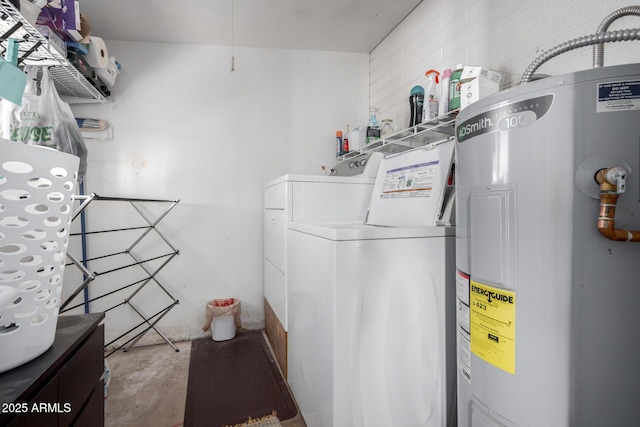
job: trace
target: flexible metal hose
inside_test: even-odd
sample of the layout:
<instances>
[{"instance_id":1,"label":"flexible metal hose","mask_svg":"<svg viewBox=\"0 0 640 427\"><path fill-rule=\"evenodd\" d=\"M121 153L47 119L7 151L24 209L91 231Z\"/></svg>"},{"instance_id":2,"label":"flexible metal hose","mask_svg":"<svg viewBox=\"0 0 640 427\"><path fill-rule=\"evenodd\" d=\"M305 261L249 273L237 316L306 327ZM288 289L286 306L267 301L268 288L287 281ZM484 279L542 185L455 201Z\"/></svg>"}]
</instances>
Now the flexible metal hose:
<instances>
[{"instance_id":1,"label":"flexible metal hose","mask_svg":"<svg viewBox=\"0 0 640 427\"><path fill-rule=\"evenodd\" d=\"M640 28L628 29L609 32L604 32L581 37L569 41L555 47L547 51L534 60L527 68L523 74L521 80L521 85L530 82L533 75L539 67L552 58L568 51L583 47L600 44L623 41L640 40Z\"/></svg>"},{"instance_id":2,"label":"flexible metal hose","mask_svg":"<svg viewBox=\"0 0 640 427\"><path fill-rule=\"evenodd\" d=\"M605 18L597 29L596 33L602 33L607 32L610 25L619 18L630 15L640 16L640 6L628 6L619 9L613 12L606 17ZM604 61L604 43L599 43L593 47L593 67L598 68L603 67Z\"/></svg>"}]
</instances>

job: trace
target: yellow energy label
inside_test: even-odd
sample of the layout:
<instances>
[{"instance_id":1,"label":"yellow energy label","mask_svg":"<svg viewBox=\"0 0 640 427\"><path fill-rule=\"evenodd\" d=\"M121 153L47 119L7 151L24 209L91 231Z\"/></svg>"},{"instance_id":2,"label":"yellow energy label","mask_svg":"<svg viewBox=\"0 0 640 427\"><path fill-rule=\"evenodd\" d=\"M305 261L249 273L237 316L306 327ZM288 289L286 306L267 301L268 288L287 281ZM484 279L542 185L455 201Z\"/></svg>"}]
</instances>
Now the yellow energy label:
<instances>
[{"instance_id":1,"label":"yellow energy label","mask_svg":"<svg viewBox=\"0 0 640 427\"><path fill-rule=\"evenodd\" d=\"M470 344L472 353L489 363L511 374L515 374L515 308L516 298L515 293L486 285L470 280Z\"/></svg>"}]
</instances>

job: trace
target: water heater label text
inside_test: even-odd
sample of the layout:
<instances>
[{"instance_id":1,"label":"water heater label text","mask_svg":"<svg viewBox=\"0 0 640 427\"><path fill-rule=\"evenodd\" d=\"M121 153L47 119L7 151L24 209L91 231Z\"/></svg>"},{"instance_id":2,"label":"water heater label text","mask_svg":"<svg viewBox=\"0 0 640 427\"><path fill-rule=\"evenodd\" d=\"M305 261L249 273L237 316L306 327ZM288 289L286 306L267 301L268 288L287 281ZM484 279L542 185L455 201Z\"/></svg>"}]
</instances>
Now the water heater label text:
<instances>
[{"instance_id":1,"label":"water heater label text","mask_svg":"<svg viewBox=\"0 0 640 427\"><path fill-rule=\"evenodd\" d=\"M513 305L513 296L495 292L489 290L485 288L474 285L472 285L471 290L476 293L487 297L487 302L490 303L494 300L505 302Z\"/></svg>"},{"instance_id":2,"label":"water heater label text","mask_svg":"<svg viewBox=\"0 0 640 427\"><path fill-rule=\"evenodd\" d=\"M532 125L549 111L553 102L554 96L553 94L543 96L508 104L492 109L468 119L456 127L456 134L458 142L460 143L476 136L492 132L501 131L507 131Z\"/></svg>"},{"instance_id":3,"label":"water heater label text","mask_svg":"<svg viewBox=\"0 0 640 427\"><path fill-rule=\"evenodd\" d=\"M515 324L516 296L515 292L498 288L470 279L469 283L470 291L470 345L471 353L491 364L511 374L515 374Z\"/></svg>"},{"instance_id":4,"label":"water heater label text","mask_svg":"<svg viewBox=\"0 0 640 427\"><path fill-rule=\"evenodd\" d=\"M597 91L597 113L605 112L622 111L640 110L640 81L618 81L598 84Z\"/></svg>"},{"instance_id":5,"label":"water heater label text","mask_svg":"<svg viewBox=\"0 0 640 427\"><path fill-rule=\"evenodd\" d=\"M493 121L488 117L480 117L477 122L473 123L465 122L465 125L458 128L458 132L459 140L463 139L468 135L483 133L486 132L479 132L486 129L490 129L494 127Z\"/></svg>"}]
</instances>

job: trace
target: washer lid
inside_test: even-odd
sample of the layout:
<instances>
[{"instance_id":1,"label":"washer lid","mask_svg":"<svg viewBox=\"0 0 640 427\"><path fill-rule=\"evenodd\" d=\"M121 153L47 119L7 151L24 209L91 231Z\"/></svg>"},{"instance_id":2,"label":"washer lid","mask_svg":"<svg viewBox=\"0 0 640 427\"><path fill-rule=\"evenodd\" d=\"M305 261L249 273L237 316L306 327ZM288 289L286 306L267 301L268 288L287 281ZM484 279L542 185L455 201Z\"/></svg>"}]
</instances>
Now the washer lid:
<instances>
[{"instance_id":1,"label":"washer lid","mask_svg":"<svg viewBox=\"0 0 640 427\"><path fill-rule=\"evenodd\" d=\"M381 162L372 193L366 220L366 224L397 227L429 227L436 226L441 213L445 197L445 189L447 185L453 159L454 140L452 139L434 146L432 145L385 158Z\"/></svg>"}]
</instances>

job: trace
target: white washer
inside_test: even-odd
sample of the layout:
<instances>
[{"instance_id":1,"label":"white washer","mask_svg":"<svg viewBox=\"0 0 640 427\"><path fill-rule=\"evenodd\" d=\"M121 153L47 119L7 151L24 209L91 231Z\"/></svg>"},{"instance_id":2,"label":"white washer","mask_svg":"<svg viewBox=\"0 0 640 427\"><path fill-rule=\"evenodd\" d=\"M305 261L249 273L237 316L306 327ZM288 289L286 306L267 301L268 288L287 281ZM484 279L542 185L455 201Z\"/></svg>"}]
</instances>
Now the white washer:
<instances>
[{"instance_id":1,"label":"white washer","mask_svg":"<svg viewBox=\"0 0 640 427\"><path fill-rule=\"evenodd\" d=\"M439 426L456 425L455 385L455 228L442 226L418 227L384 227L353 223L314 224L290 222L287 229L289 327L288 380L308 427ZM373 190L372 202L390 187L381 184L381 177L389 179L387 172L399 168L387 166L384 160ZM433 187L433 192L422 197L442 198L444 190ZM448 150L449 159L442 159L445 178L450 166L452 150ZM413 154L405 157L408 166L425 164L422 160L416 162ZM389 220L385 206L385 222ZM404 212L398 218L407 219Z\"/></svg>"}]
</instances>

